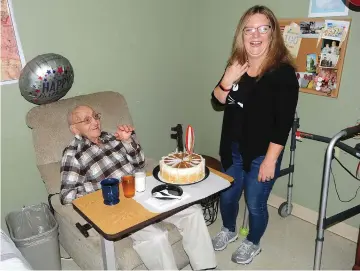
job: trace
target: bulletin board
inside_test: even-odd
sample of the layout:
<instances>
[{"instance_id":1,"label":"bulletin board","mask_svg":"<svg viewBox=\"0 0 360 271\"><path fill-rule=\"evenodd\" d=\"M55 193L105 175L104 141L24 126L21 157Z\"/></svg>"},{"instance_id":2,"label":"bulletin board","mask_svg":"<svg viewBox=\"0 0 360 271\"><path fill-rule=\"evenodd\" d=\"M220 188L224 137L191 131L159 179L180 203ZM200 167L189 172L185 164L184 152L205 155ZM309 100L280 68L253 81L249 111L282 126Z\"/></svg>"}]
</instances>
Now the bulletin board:
<instances>
[{"instance_id":1,"label":"bulletin board","mask_svg":"<svg viewBox=\"0 0 360 271\"><path fill-rule=\"evenodd\" d=\"M317 18L279 19L280 26L286 46L294 57L297 70L297 76L301 92L333 98L337 98L339 93L341 78L350 30L351 18L347 17L334 17L330 18Z\"/></svg>"}]
</instances>

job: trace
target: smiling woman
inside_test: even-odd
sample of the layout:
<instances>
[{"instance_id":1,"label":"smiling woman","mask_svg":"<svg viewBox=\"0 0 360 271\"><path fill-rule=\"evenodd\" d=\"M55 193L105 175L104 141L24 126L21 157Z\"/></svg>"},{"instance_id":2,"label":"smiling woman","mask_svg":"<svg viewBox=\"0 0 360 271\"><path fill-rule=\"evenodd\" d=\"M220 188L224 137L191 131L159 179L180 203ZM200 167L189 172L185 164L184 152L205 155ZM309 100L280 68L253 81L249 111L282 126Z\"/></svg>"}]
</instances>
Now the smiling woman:
<instances>
[{"instance_id":1,"label":"smiling woman","mask_svg":"<svg viewBox=\"0 0 360 271\"><path fill-rule=\"evenodd\" d=\"M245 198L249 211L249 234L232 256L232 261L243 264L249 263L261 250L259 243L266 229L268 221L267 201L275 181L279 174L283 151L291 128L298 100L299 87L291 56L284 43L277 19L271 10L263 6L254 6L244 13L239 22L234 37L232 49L225 72L212 94L213 99L225 107L220 146L220 152L222 167L225 173L233 177L234 181L231 187L220 194L220 210L223 221L223 226L220 231L213 239L214 250L222 250L226 248L227 244L237 239L236 220L239 207L239 201L243 190L245 190Z\"/></svg>"}]
</instances>

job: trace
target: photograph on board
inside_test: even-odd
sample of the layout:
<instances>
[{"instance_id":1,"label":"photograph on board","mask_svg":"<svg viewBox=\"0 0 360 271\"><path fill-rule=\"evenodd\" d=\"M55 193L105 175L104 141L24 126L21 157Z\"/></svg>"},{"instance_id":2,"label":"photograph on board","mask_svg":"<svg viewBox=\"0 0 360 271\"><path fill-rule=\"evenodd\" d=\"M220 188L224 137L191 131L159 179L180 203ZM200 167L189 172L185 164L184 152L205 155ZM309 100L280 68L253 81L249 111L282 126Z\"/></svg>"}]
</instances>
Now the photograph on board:
<instances>
[{"instance_id":1,"label":"photograph on board","mask_svg":"<svg viewBox=\"0 0 360 271\"><path fill-rule=\"evenodd\" d=\"M324 22L318 21L303 21L305 22L300 22L300 32L301 32L300 36L303 38L319 38L319 34L320 35L322 30L324 27Z\"/></svg>"},{"instance_id":2,"label":"photograph on board","mask_svg":"<svg viewBox=\"0 0 360 271\"><path fill-rule=\"evenodd\" d=\"M317 56L314 52L313 54L307 54L306 63L306 71L309 73L314 73L316 72L317 62Z\"/></svg>"},{"instance_id":3,"label":"photograph on board","mask_svg":"<svg viewBox=\"0 0 360 271\"><path fill-rule=\"evenodd\" d=\"M335 69L324 69L320 68L318 73L315 77L314 82L315 80L315 90L329 94L332 91L336 89L337 81L337 70Z\"/></svg>"},{"instance_id":4,"label":"photograph on board","mask_svg":"<svg viewBox=\"0 0 360 271\"><path fill-rule=\"evenodd\" d=\"M315 73L301 72L297 72L296 75L298 80L299 86L300 88L315 89L315 83L314 78L315 80L316 74Z\"/></svg>"},{"instance_id":5,"label":"photograph on board","mask_svg":"<svg viewBox=\"0 0 360 271\"><path fill-rule=\"evenodd\" d=\"M341 42L334 40L324 39L322 43L321 56L320 55L319 65L320 67L329 68L333 68L337 65L339 58L340 52L339 43Z\"/></svg>"},{"instance_id":6,"label":"photograph on board","mask_svg":"<svg viewBox=\"0 0 360 271\"><path fill-rule=\"evenodd\" d=\"M348 31L349 29L350 22L348 21L329 20L325 20L325 24L324 29L323 29L321 38L326 39L341 41L345 39Z\"/></svg>"}]
</instances>

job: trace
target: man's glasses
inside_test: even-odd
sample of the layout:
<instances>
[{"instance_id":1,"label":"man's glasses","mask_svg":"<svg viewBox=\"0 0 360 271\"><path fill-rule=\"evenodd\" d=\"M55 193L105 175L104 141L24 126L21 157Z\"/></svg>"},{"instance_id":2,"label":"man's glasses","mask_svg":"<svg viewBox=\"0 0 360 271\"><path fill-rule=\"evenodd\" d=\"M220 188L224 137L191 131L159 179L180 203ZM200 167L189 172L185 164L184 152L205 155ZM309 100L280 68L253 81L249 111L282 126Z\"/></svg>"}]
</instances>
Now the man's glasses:
<instances>
[{"instance_id":1,"label":"man's glasses","mask_svg":"<svg viewBox=\"0 0 360 271\"><path fill-rule=\"evenodd\" d=\"M85 117L85 119L79 122L73 123L74 124L84 123L87 124L91 124L92 119L96 120L100 120L101 119L101 115L100 113L96 113L91 116L89 116Z\"/></svg>"},{"instance_id":2,"label":"man's glasses","mask_svg":"<svg viewBox=\"0 0 360 271\"><path fill-rule=\"evenodd\" d=\"M257 31L261 34L266 34L271 28L271 26L269 25L261 25L263 26L255 27L245 27L243 30L246 36L247 35L251 35L255 33Z\"/></svg>"}]
</instances>

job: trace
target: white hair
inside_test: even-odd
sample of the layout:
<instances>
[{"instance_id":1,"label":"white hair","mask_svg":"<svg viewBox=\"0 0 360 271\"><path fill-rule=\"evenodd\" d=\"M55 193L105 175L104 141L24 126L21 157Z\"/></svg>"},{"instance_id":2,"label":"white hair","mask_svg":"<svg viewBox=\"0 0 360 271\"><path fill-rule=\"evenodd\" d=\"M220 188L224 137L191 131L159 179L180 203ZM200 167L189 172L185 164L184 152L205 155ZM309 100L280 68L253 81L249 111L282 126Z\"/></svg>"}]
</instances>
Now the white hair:
<instances>
[{"instance_id":1,"label":"white hair","mask_svg":"<svg viewBox=\"0 0 360 271\"><path fill-rule=\"evenodd\" d=\"M90 106L85 104L83 105L77 105L71 108L68 112L67 117L68 124L70 127L73 123L76 116L76 112L79 108L83 107L87 107L92 109L92 110L94 109Z\"/></svg>"}]
</instances>

